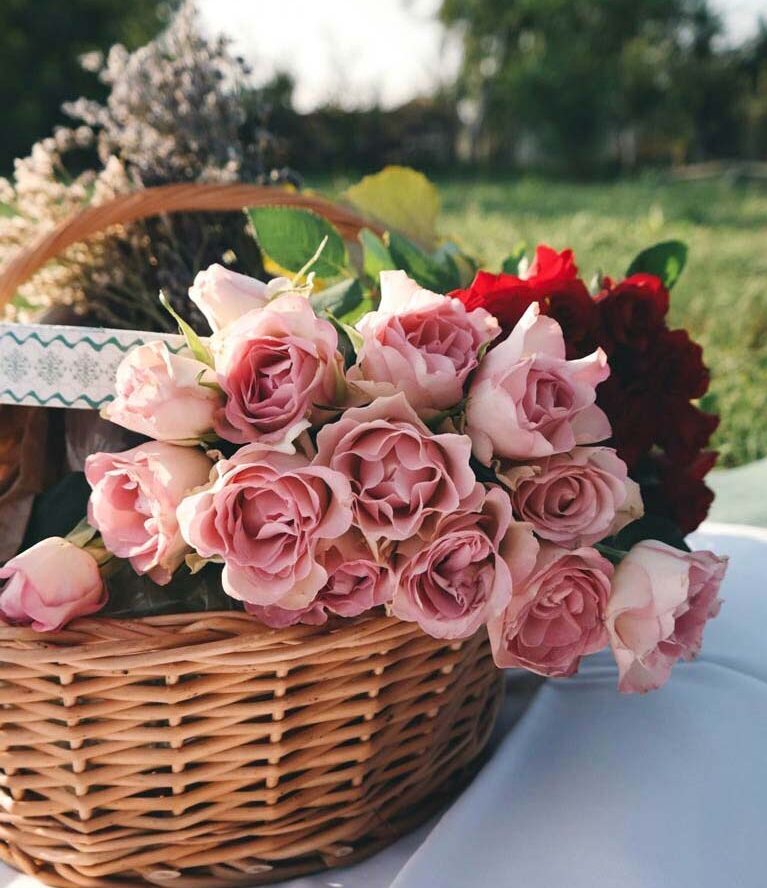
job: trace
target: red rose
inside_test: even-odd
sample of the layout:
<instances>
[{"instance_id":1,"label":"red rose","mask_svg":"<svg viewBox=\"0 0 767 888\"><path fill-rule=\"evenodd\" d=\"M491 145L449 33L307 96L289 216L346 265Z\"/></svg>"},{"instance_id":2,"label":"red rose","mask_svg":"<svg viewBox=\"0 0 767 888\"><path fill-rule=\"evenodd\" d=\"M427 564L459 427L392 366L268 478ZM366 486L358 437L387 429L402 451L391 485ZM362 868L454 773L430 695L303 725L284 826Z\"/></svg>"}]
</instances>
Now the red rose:
<instances>
[{"instance_id":1,"label":"red rose","mask_svg":"<svg viewBox=\"0 0 767 888\"><path fill-rule=\"evenodd\" d=\"M616 375L612 375L597 388L597 403L605 412L610 422L613 434L612 439L618 453L631 470L643 455L649 452L657 437L659 421L657 398L647 392L628 389Z\"/></svg>"},{"instance_id":2,"label":"red rose","mask_svg":"<svg viewBox=\"0 0 767 888\"><path fill-rule=\"evenodd\" d=\"M685 464L694 459L697 453L705 448L719 424L719 419L717 415L705 413L682 397L669 396L662 401L661 414L665 419L658 424L657 443L665 450L671 461L677 464Z\"/></svg>"},{"instance_id":3,"label":"red rose","mask_svg":"<svg viewBox=\"0 0 767 888\"><path fill-rule=\"evenodd\" d=\"M641 489L647 513L664 516L674 521L684 535L693 532L707 517L714 495L703 479L717 461L718 453L711 451L700 452L685 468L675 464L663 456L654 456L653 460L656 466L659 484Z\"/></svg>"},{"instance_id":4,"label":"red rose","mask_svg":"<svg viewBox=\"0 0 767 888\"><path fill-rule=\"evenodd\" d=\"M530 267L528 279L534 279L540 286L551 285L555 286L567 281L575 280L578 276L578 270L574 260L574 255L572 249L566 249L560 253L545 244L539 244L536 249L535 257Z\"/></svg>"},{"instance_id":5,"label":"red rose","mask_svg":"<svg viewBox=\"0 0 767 888\"><path fill-rule=\"evenodd\" d=\"M669 308L669 293L658 276L642 273L637 273L616 284L606 277L605 287L596 300L600 312L603 330L606 340L600 344L610 352L617 345L625 345L638 350L646 349L663 327L665 317Z\"/></svg>"},{"instance_id":6,"label":"red rose","mask_svg":"<svg viewBox=\"0 0 767 888\"><path fill-rule=\"evenodd\" d=\"M686 330L662 330L647 353L644 370L647 375L649 387L687 399L694 399L702 397L708 389L711 375L703 362L703 351L700 345L691 340Z\"/></svg>"},{"instance_id":7,"label":"red rose","mask_svg":"<svg viewBox=\"0 0 767 888\"><path fill-rule=\"evenodd\" d=\"M539 302L542 313L553 317L563 329L569 358L584 355L593 351L598 318L598 312L585 284L578 277L571 249L558 253L550 247L539 244L527 278L502 273L496 275L480 270L468 289L453 291L450 295L461 300L467 309L484 308L496 317L505 333L511 331L532 302Z\"/></svg>"}]
</instances>

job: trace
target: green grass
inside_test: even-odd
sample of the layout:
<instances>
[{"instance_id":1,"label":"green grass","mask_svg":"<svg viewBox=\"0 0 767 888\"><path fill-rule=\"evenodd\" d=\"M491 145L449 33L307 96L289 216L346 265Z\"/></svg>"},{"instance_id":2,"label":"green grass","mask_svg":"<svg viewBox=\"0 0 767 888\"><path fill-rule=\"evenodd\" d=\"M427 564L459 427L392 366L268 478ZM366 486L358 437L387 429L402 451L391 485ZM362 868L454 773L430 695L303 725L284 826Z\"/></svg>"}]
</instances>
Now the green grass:
<instances>
[{"instance_id":1,"label":"green grass","mask_svg":"<svg viewBox=\"0 0 767 888\"><path fill-rule=\"evenodd\" d=\"M531 246L542 241L560 249L571 245L587 281L597 269L618 276L640 249L660 240L679 238L689 243L688 267L672 293L671 324L689 328L691 335L703 344L713 383L703 406L723 416L715 442L721 453L720 466L739 465L767 455L767 186L736 184L721 180L705 182L671 182L660 176L612 183L580 184L531 178L446 179L438 182L443 200L442 231L458 240L493 271L519 240ZM333 181L330 190L340 189L341 181Z\"/></svg>"}]
</instances>

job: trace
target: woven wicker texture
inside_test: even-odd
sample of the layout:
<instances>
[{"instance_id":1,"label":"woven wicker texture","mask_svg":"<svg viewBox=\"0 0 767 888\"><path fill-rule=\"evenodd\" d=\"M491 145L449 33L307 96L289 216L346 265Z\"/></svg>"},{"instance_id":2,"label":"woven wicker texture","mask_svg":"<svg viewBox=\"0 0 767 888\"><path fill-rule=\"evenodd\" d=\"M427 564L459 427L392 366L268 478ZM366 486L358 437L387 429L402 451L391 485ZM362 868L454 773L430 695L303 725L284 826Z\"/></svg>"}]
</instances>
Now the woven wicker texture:
<instances>
[{"instance_id":1,"label":"woven wicker texture","mask_svg":"<svg viewBox=\"0 0 767 888\"><path fill-rule=\"evenodd\" d=\"M427 817L467 776L487 740L501 698L500 674L493 666L485 633L448 646L424 635L416 626L378 615L319 628L299 626L280 631L266 630L245 614L234 612L165 616L132 621L84 618L58 634L42 636L27 629L0 627L0 853L9 864L54 886L171 884L183 888L262 884L364 857Z\"/></svg>"},{"instance_id":2,"label":"woven wicker texture","mask_svg":"<svg viewBox=\"0 0 767 888\"><path fill-rule=\"evenodd\" d=\"M20 251L0 271L0 309L11 299L19 286L31 277L48 261L63 253L69 246L87 240L95 234L116 225L126 224L156 215L185 211L238 211L245 207L276 205L301 207L318 213L334 224L345 238L354 240L362 226L381 234L384 230L376 222L365 219L352 210L315 195L308 195L273 187L253 185L242 183L226 184L184 183L149 188L122 195L102 204L86 208L65 220Z\"/></svg>"}]
</instances>

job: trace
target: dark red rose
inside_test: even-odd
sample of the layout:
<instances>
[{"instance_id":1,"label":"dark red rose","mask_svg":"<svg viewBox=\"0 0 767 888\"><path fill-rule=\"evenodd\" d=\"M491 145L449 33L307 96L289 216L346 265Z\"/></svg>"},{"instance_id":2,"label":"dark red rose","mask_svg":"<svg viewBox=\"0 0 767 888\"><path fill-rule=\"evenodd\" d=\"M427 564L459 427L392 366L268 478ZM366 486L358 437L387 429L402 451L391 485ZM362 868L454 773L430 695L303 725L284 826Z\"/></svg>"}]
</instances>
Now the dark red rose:
<instances>
[{"instance_id":1,"label":"dark red rose","mask_svg":"<svg viewBox=\"0 0 767 888\"><path fill-rule=\"evenodd\" d=\"M610 353L615 346L624 345L640 351L645 350L664 326L664 320L669 308L669 293L658 276L642 273L637 273L616 284L606 277L602 292L597 296L596 301L600 311L604 340L601 344Z\"/></svg>"},{"instance_id":2,"label":"dark red rose","mask_svg":"<svg viewBox=\"0 0 767 888\"><path fill-rule=\"evenodd\" d=\"M647 392L635 390L626 387L617 376L612 375L597 388L597 402L605 412L611 424L613 436L612 441L619 455L626 463L630 469L651 449L657 436L659 419L657 399Z\"/></svg>"},{"instance_id":3,"label":"dark red rose","mask_svg":"<svg viewBox=\"0 0 767 888\"><path fill-rule=\"evenodd\" d=\"M539 245L527 278L502 273L496 275L480 270L468 289L453 291L450 295L461 300L468 310L480 307L484 308L496 317L505 332L510 332L530 305L536 301L541 307L541 312L554 318L563 329L569 357L581 356L593 351L599 314L585 284L579 279L571 250L558 252L544 245Z\"/></svg>"},{"instance_id":4,"label":"dark red rose","mask_svg":"<svg viewBox=\"0 0 767 888\"><path fill-rule=\"evenodd\" d=\"M702 397L708 389L711 375L703 362L703 351L700 345L691 340L686 330L662 330L647 353L647 360L645 369L648 374L648 385L659 391L675 395L687 399L696 399Z\"/></svg>"},{"instance_id":5,"label":"dark red rose","mask_svg":"<svg viewBox=\"0 0 767 888\"><path fill-rule=\"evenodd\" d=\"M702 411L683 397L670 396L663 399L661 407L662 418L658 425L658 433L656 441L665 451L671 461L678 465L690 463L700 451L706 447L719 424L719 416Z\"/></svg>"},{"instance_id":6,"label":"dark red rose","mask_svg":"<svg viewBox=\"0 0 767 888\"><path fill-rule=\"evenodd\" d=\"M654 456L659 484L641 489L646 511L649 514L661 515L674 521L684 534L692 533L707 517L714 495L703 480L716 462L718 454L712 451L704 451L699 454L685 466L679 466L663 456Z\"/></svg>"}]
</instances>

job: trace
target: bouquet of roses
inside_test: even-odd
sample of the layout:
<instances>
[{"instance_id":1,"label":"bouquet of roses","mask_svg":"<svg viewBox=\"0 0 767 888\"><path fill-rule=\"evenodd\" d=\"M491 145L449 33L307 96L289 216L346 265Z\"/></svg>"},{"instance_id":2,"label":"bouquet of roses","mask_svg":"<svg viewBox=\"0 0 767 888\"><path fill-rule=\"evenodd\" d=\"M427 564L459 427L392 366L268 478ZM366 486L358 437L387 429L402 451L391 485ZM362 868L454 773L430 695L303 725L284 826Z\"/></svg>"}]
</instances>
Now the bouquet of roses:
<instances>
[{"instance_id":1,"label":"bouquet of roses","mask_svg":"<svg viewBox=\"0 0 767 888\"><path fill-rule=\"evenodd\" d=\"M706 381L699 351L682 332L662 329L669 294L658 277L639 273L616 285L605 279L594 296L578 278L571 254L540 247L531 266L515 275L478 272L471 286L446 296L427 290L399 269L380 272L380 301L351 325L313 307L311 273L264 283L215 266L199 274L189 294L211 325L212 337L201 338L179 317L187 345L177 352L160 340L133 349L117 370L115 400L105 409L106 418L148 439L127 452L93 454L85 466L91 493L87 520L67 538L47 538L1 568L0 609L6 620L46 631L105 607L108 564L120 558L161 586L183 571L217 570L225 595L268 627L316 624L381 608L440 639L462 639L487 626L496 663L554 677L574 674L582 657L611 645L624 691L646 691L665 682L675 661L696 655L706 621L717 614L725 560L709 552L690 552L634 532L644 512L640 485L628 475L654 431L625 426L626 400L632 399L631 374L658 375L655 362L677 361L673 387L664 389L665 434L688 457L696 447L696 434L688 431L690 400Z\"/></svg>"}]
</instances>

